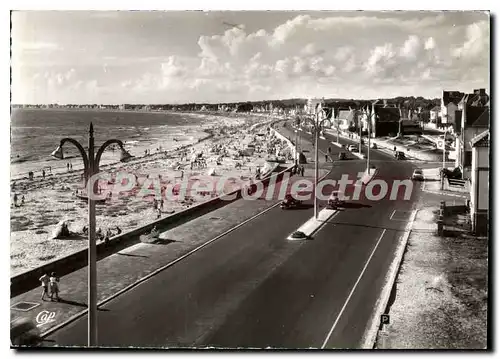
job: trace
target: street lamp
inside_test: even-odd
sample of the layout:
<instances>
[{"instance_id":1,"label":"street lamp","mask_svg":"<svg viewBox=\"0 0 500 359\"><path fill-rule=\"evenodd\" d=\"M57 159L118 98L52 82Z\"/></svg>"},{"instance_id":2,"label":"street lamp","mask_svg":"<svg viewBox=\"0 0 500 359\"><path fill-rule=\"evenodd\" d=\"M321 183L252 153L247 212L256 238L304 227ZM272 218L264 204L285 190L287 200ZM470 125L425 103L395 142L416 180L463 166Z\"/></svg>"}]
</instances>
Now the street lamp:
<instances>
[{"instance_id":1,"label":"street lamp","mask_svg":"<svg viewBox=\"0 0 500 359\"><path fill-rule=\"evenodd\" d=\"M314 218L317 219L318 217L318 198L317 191L319 172L319 150L318 145L320 132L323 127L329 127L331 123L329 119L327 118L325 113L322 108L316 108L313 121L311 118L304 118L305 121L310 123L314 132L315 140L315 161L314 200Z\"/></svg>"},{"instance_id":2,"label":"street lamp","mask_svg":"<svg viewBox=\"0 0 500 359\"><path fill-rule=\"evenodd\" d=\"M57 159L64 159L63 146L66 142L73 144L79 151L84 163L85 188L87 188L88 212L88 347L97 346L97 288L96 253L96 244L95 240L96 226L95 201L92 197L95 192L96 183L94 181L94 186L89 186L88 182L93 176L99 172L99 161L104 151L109 145L116 144L120 147L121 151L120 161L125 162L133 157L125 149L122 141L114 139L108 140L102 144L94 157L94 146L93 125L91 122L89 130L88 149L88 155L80 143L71 138L64 138L60 141L60 145L50 154Z\"/></svg>"}]
</instances>

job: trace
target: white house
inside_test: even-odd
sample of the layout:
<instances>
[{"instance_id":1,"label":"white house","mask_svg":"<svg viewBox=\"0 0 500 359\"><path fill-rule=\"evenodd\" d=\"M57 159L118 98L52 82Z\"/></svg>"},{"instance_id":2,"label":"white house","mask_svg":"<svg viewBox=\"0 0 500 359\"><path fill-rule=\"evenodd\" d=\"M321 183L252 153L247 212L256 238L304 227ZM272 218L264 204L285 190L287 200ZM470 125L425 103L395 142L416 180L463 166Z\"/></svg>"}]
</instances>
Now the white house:
<instances>
[{"instance_id":1,"label":"white house","mask_svg":"<svg viewBox=\"0 0 500 359\"><path fill-rule=\"evenodd\" d=\"M440 116L440 112L441 108L440 106L434 106L430 111L430 122L435 123L437 123Z\"/></svg>"},{"instance_id":2,"label":"white house","mask_svg":"<svg viewBox=\"0 0 500 359\"><path fill-rule=\"evenodd\" d=\"M451 125L455 124L455 114L458 109L458 105L463 98L464 93L457 91L443 91L443 95L441 101L441 123L446 124L451 124Z\"/></svg>"},{"instance_id":3,"label":"white house","mask_svg":"<svg viewBox=\"0 0 500 359\"><path fill-rule=\"evenodd\" d=\"M472 225L472 230L477 234L483 235L487 234L488 229L489 195L489 148L490 136L489 129L476 136L469 142L472 149L472 163L470 203L470 210Z\"/></svg>"},{"instance_id":4,"label":"white house","mask_svg":"<svg viewBox=\"0 0 500 359\"><path fill-rule=\"evenodd\" d=\"M355 126L356 124L356 114L354 109L344 110L340 109L338 112L333 124L331 125L336 128L338 124L338 126L341 131L347 131L351 126Z\"/></svg>"}]
</instances>

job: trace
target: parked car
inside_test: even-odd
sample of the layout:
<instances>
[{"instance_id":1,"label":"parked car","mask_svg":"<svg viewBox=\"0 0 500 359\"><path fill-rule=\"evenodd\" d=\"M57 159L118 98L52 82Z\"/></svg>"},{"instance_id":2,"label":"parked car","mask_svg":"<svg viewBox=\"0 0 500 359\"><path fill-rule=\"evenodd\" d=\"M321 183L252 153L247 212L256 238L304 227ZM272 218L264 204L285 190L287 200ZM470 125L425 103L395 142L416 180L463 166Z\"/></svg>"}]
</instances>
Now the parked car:
<instances>
[{"instance_id":1,"label":"parked car","mask_svg":"<svg viewBox=\"0 0 500 359\"><path fill-rule=\"evenodd\" d=\"M396 151L395 154L395 158L398 160L402 160L406 159L405 154L404 152L400 151Z\"/></svg>"},{"instance_id":2,"label":"parked car","mask_svg":"<svg viewBox=\"0 0 500 359\"><path fill-rule=\"evenodd\" d=\"M356 152L358 148L356 145L349 145L348 150L352 152Z\"/></svg>"},{"instance_id":3,"label":"parked car","mask_svg":"<svg viewBox=\"0 0 500 359\"><path fill-rule=\"evenodd\" d=\"M327 203L327 208L331 209L335 209L344 204L344 200L340 198L340 191L333 191L330 196Z\"/></svg>"},{"instance_id":4,"label":"parked car","mask_svg":"<svg viewBox=\"0 0 500 359\"><path fill-rule=\"evenodd\" d=\"M338 156L338 159L341 160L346 160L347 156L346 158L346 153L344 152L340 152Z\"/></svg>"},{"instance_id":5,"label":"parked car","mask_svg":"<svg viewBox=\"0 0 500 359\"><path fill-rule=\"evenodd\" d=\"M302 201L293 198L289 193L282 202L280 206L282 210L283 209L290 209L299 207L302 205Z\"/></svg>"},{"instance_id":6,"label":"parked car","mask_svg":"<svg viewBox=\"0 0 500 359\"><path fill-rule=\"evenodd\" d=\"M414 180L423 181L424 179L423 170L419 168L418 168L414 170L411 179Z\"/></svg>"}]
</instances>

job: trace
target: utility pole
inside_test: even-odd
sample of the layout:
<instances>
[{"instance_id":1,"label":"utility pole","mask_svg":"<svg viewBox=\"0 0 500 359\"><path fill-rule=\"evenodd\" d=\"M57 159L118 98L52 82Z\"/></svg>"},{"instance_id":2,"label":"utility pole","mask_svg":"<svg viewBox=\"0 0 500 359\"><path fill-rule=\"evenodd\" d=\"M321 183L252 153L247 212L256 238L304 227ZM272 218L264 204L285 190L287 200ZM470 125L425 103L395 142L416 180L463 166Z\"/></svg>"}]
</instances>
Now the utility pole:
<instances>
[{"instance_id":1,"label":"utility pole","mask_svg":"<svg viewBox=\"0 0 500 359\"><path fill-rule=\"evenodd\" d=\"M369 111L368 132L368 140L367 159L367 167L368 175L370 172L370 147L371 139L372 113L372 109L370 106Z\"/></svg>"},{"instance_id":2,"label":"utility pole","mask_svg":"<svg viewBox=\"0 0 500 359\"><path fill-rule=\"evenodd\" d=\"M317 219L318 217L318 198L317 191L319 172L319 151L318 147L319 137L319 112L316 112L315 117L315 122L316 124L314 128L315 130L315 181L314 188L314 218Z\"/></svg>"}]
</instances>

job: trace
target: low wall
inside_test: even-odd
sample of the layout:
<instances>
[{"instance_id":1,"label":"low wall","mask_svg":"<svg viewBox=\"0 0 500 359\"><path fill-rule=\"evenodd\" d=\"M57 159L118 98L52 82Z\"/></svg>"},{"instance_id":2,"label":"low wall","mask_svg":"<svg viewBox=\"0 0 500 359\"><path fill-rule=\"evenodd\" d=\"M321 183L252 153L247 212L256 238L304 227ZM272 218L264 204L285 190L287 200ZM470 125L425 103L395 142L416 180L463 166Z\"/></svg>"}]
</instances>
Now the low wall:
<instances>
[{"instance_id":1,"label":"low wall","mask_svg":"<svg viewBox=\"0 0 500 359\"><path fill-rule=\"evenodd\" d=\"M273 134L279 139L286 142L291 152L294 159L298 158L297 157L297 155L295 151L295 145L287 138L274 129L271 125L270 128L270 129ZM279 122L278 121L274 123L272 124L274 125Z\"/></svg>"},{"instance_id":2,"label":"low wall","mask_svg":"<svg viewBox=\"0 0 500 359\"><path fill-rule=\"evenodd\" d=\"M167 217L162 218L132 230L123 233L110 239L108 243L98 243L96 247L97 255L97 261L125 248L140 242L139 236L150 232L155 225L161 231L163 231L179 226L193 219L222 207L243 197L241 193L242 189L239 189L227 194L211 199ZM37 268L23 272L15 276L11 277L11 298L39 286L39 278L45 273L56 272L58 276L62 276L87 266L88 262L88 248L74 253L47 263ZM291 171L293 164L286 168L286 169L255 182L261 182L264 186L268 185L271 178L276 176L276 183L281 181L285 173Z\"/></svg>"}]
</instances>

